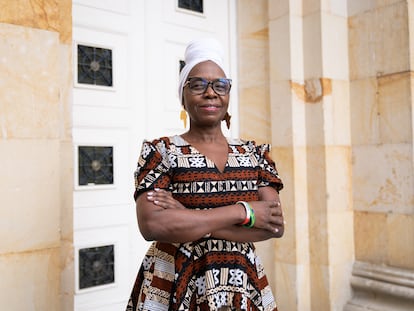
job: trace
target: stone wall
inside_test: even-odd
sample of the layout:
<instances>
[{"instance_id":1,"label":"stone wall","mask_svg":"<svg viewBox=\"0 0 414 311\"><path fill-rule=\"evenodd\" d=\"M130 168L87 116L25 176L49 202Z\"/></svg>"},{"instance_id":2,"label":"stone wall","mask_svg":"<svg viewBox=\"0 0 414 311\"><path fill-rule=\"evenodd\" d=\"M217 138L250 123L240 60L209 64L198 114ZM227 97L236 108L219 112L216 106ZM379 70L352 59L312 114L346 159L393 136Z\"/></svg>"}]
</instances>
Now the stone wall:
<instances>
[{"instance_id":1,"label":"stone wall","mask_svg":"<svg viewBox=\"0 0 414 311\"><path fill-rule=\"evenodd\" d=\"M412 77L410 66L409 27L407 1L393 1L394 3L377 7L357 8L350 12L350 50L351 68L350 77L353 155L353 192L355 216L356 260L404 268L414 269L414 198L413 150Z\"/></svg>"},{"instance_id":2,"label":"stone wall","mask_svg":"<svg viewBox=\"0 0 414 311\"><path fill-rule=\"evenodd\" d=\"M413 54L412 41L413 26L410 17L414 12L410 1L395 1L380 3L362 3L350 1L349 12L350 90L353 150L352 154L353 164L352 176L353 184L355 251L356 262L353 269L352 283L355 293L354 297L348 304L346 310L359 310L368 306L373 310L414 310L414 287L412 283L414 278L414 180L413 157L413 80L411 67Z\"/></svg>"},{"instance_id":3,"label":"stone wall","mask_svg":"<svg viewBox=\"0 0 414 311\"><path fill-rule=\"evenodd\" d=\"M259 1L238 1L240 108L240 132L242 137L271 142L273 146L273 156L286 185L281 194L287 222L285 235L282 239L258 245L264 261L281 310L361 310L368 307L374 310L408 310L413 308L414 292L412 283L414 270L413 131L412 76L412 23L413 5L411 1L319 1L265 0Z\"/></svg>"},{"instance_id":4,"label":"stone wall","mask_svg":"<svg viewBox=\"0 0 414 311\"><path fill-rule=\"evenodd\" d=\"M0 235L2 242L0 246L0 299L1 307L16 311L39 310L73 310L72 204L73 158L71 135L71 0L54 0L38 1L20 0L16 1L0 0L0 156L2 165L0 183Z\"/></svg>"}]
</instances>

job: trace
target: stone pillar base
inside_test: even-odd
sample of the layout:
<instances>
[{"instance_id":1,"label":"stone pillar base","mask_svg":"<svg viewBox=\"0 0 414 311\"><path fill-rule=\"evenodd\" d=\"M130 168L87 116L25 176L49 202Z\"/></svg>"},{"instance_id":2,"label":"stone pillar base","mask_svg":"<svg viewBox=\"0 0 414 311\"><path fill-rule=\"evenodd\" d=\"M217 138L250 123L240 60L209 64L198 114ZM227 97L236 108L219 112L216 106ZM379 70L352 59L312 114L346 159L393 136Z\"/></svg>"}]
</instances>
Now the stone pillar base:
<instances>
[{"instance_id":1,"label":"stone pillar base","mask_svg":"<svg viewBox=\"0 0 414 311\"><path fill-rule=\"evenodd\" d=\"M354 293L353 298L344 306L344 311L410 311L414 310L414 273L413 271L361 262L355 262L352 274L351 283Z\"/></svg>"}]
</instances>

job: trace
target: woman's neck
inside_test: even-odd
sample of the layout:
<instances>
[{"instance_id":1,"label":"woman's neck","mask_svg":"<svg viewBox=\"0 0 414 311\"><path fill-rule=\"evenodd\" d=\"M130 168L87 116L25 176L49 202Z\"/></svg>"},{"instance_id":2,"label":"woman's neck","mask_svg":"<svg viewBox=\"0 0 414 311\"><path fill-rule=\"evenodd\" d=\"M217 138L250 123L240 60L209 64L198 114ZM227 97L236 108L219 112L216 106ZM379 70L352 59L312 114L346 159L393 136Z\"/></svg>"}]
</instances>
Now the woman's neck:
<instances>
[{"instance_id":1,"label":"woman's neck","mask_svg":"<svg viewBox=\"0 0 414 311\"><path fill-rule=\"evenodd\" d=\"M225 137L221 130L221 128L207 129L194 129L190 128L189 131L181 135L183 138L189 142L199 142L210 143L219 142L225 140Z\"/></svg>"}]
</instances>

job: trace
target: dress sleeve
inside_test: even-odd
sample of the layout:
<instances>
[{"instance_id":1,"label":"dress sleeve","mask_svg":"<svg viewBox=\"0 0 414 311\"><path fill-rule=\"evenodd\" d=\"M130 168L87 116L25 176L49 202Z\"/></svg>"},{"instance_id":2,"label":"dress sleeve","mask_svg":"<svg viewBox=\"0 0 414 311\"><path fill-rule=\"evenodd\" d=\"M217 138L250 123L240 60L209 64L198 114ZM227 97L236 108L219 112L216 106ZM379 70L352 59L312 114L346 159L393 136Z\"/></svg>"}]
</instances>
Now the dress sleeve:
<instances>
[{"instance_id":1,"label":"dress sleeve","mask_svg":"<svg viewBox=\"0 0 414 311\"><path fill-rule=\"evenodd\" d=\"M168 146L168 141L161 139L150 142L148 141L143 142L140 155L138 161L137 168L134 174L135 184L134 199L136 200L139 195L144 192L156 188L161 188L168 189L170 185L171 179L170 168L171 168L167 150Z\"/></svg>"},{"instance_id":2,"label":"dress sleeve","mask_svg":"<svg viewBox=\"0 0 414 311\"><path fill-rule=\"evenodd\" d=\"M275 163L270 156L270 144L264 144L256 146L256 156L260 167L258 185L261 186L270 186L274 188L278 193L283 187L283 183L278 173Z\"/></svg>"}]
</instances>

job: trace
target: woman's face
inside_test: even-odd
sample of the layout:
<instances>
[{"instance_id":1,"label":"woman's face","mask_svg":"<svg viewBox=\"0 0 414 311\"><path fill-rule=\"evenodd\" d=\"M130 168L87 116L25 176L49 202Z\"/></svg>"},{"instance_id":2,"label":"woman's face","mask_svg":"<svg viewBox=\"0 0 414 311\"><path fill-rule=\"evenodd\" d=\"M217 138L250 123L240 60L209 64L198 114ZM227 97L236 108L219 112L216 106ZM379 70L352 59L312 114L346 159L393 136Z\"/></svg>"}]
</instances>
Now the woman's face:
<instances>
[{"instance_id":1,"label":"woman's face","mask_svg":"<svg viewBox=\"0 0 414 311\"><path fill-rule=\"evenodd\" d=\"M189 116L190 120L190 124L201 126L214 126L218 124L220 125L227 111L229 102L229 94L223 95L224 96L219 95L212 89L212 85L210 84L204 93L197 95L192 94L188 85L183 88L183 105ZM215 63L211 61L206 61L195 65L187 77L199 77L211 81L221 78L225 78L225 74L221 68Z\"/></svg>"}]
</instances>

